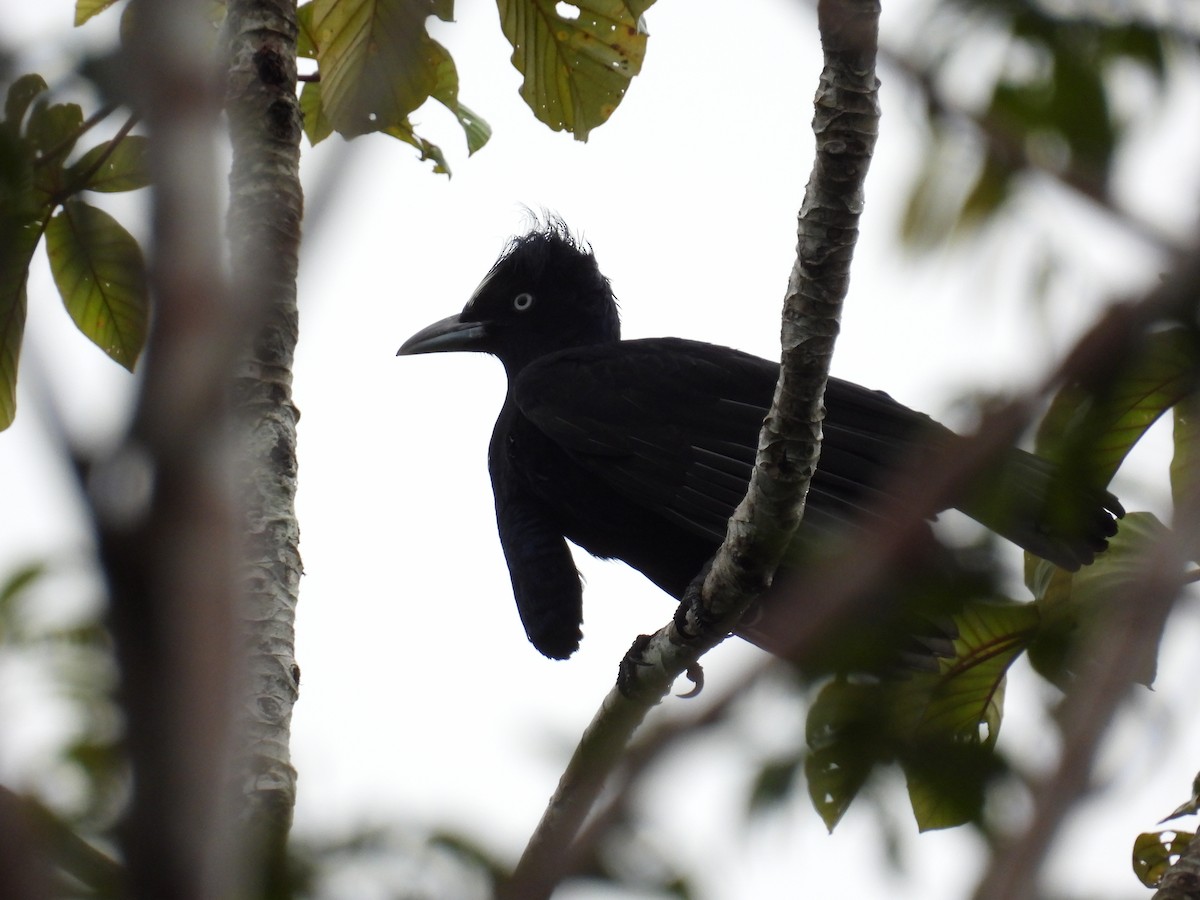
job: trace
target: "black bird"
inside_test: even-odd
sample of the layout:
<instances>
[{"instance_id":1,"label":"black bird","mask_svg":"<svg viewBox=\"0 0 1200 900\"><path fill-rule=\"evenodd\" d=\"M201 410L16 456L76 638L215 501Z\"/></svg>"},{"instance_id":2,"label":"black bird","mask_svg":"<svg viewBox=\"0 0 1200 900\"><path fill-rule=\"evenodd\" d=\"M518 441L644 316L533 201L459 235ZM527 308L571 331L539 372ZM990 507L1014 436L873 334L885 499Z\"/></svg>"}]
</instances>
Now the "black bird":
<instances>
[{"instance_id":1,"label":"black bird","mask_svg":"<svg viewBox=\"0 0 1200 900\"><path fill-rule=\"evenodd\" d=\"M745 492L753 465L759 430L771 403L779 365L730 348L675 338L621 340L617 305L590 249L575 239L561 221L552 221L512 240L461 311L414 334L397 355L464 350L487 352L499 358L507 372L508 392L495 425L488 456L499 531L520 616L530 642L547 657L567 658L581 640L582 588L567 540L602 558L620 558L677 599L723 540L728 519ZM826 389L823 449L794 545L798 554L866 522L884 498L891 471L961 439L940 424L881 393L832 377ZM1079 527L1055 528L1047 505L1056 467L1021 450L1012 450L1002 463L1006 512L964 500L961 510L1027 550L1070 570L1091 562L1115 531L1121 505L1103 490L1081 491Z\"/></svg>"}]
</instances>

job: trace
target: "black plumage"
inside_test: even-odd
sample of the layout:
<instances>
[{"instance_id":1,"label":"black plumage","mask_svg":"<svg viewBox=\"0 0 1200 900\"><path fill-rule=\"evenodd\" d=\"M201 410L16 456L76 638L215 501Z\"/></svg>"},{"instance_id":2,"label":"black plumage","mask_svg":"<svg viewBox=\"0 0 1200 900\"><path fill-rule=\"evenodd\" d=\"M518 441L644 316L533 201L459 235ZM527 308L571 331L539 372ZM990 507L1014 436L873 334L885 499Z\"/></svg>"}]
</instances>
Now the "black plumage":
<instances>
[{"instance_id":1,"label":"black plumage","mask_svg":"<svg viewBox=\"0 0 1200 900\"><path fill-rule=\"evenodd\" d=\"M749 481L762 420L769 409L779 365L730 348L675 338L622 341L615 299L590 250L574 239L560 222L554 221L512 241L459 314L432 324L403 343L399 355L471 349L496 355L506 367L508 392L494 429L488 455L499 533L520 615L530 641L547 657L566 658L579 646L582 617L581 584L566 540L601 558L620 558L677 598L714 552ZM799 565L801 556L826 540L863 527L885 504L890 474L961 439L935 421L879 393L833 377L828 383L821 459L809 493L804 519L785 564ZM999 466L1005 512L965 500L959 508L1029 551L1072 570L1091 561L1114 532L1121 505L1102 489L1075 492L1082 512L1067 531L1050 524L1065 520L1047 508L1055 469L1050 463L1013 449Z\"/></svg>"}]
</instances>

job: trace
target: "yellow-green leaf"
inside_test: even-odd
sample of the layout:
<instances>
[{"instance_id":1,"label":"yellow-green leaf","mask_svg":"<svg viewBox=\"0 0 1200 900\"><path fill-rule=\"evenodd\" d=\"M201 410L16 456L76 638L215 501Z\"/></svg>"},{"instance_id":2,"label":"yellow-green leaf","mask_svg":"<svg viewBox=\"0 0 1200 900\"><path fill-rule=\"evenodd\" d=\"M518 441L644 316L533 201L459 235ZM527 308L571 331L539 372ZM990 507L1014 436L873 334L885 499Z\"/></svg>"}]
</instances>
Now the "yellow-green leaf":
<instances>
[{"instance_id":1,"label":"yellow-green leaf","mask_svg":"<svg viewBox=\"0 0 1200 900\"><path fill-rule=\"evenodd\" d=\"M1139 880L1150 889L1158 886L1170 868L1195 837L1194 833L1168 830L1159 832L1139 834L1135 841L1132 854L1132 867Z\"/></svg>"},{"instance_id":2,"label":"yellow-green leaf","mask_svg":"<svg viewBox=\"0 0 1200 900\"><path fill-rule=\"evenodd\" d=\"M66 183L73 192L85 189L100 192L117 192L133 190L147 186L150 182L147 156L148 140L143 136L127 135L115 144L110 140L92 148L66 170Z\"/></svg>"},{"instance_id":3,"label":"yellow-green leaf","mask_svg":"<svg viewBox=\"0 0 1200 900\"><path fill-rule=\"evenodd\" d=\"M918 672L897 687L898 728L920 742L977 743L989 746L995 742L1001 724L1005 677L1007 670L1033 637L1041 620L1035 605L993 600L974 600L966 603L961 611L952 617L958 634L951 642L953 655L936 658L938 672Z\"/></svg>"},{"instance_id":4,"label":"yellow-green leaf","mask_svg":"<svg viewBox=\"0 0 1200 900\"><path fill-rule=\"evenodd\" d=\"M118 0L76 0L74 25L78 27L107 8L115 4Z\"/></svg>"},{"instance_id":5,"label":"yellow-green leaf","mask_svg":"<svg viewBox=\"0 0 1200 900\"><path fill-rule=\"evenodd\" d=\"M303 126L305 134L313 146L327 138L333 131L333 126L325 115L321 104L321 84L317 82L306 82L301 90L300 97L300 106L303 117Z\"/></svg>"},{"instance_id":6,"label":"yellow-green leaf","mask_svg":"<svg viewBox=\"0 0 1200 900\"><path fill-rule=\"evenodd\" d=\"M298 33L297 38L297 55L304 58L316 59L317 55L317 43L313 29L313 1L300 4L297 10Z\"/></svg>"},{"instance_id":7,"label":"yellow-green leaf","mask_svg":"<svg viewBox=\"0 0 1200 900\"><path fill-rule=\"evenodd\" d=\"M321 98L326 115L338 132L348 137L401 125L429 96L436 85L436 57L425 29L425 21L436 9L428 0L314 0L311 16L311 35L316 44L321 78Z\"/></svg>"},{"instance_id":8,"label":"yellow-green leaf","mask_svg":"<svg viewBox=\"0 0 1200 900\"><path fill-rule=\"evenodd\" d=\"M132 370L145 341L148 315L148 299L143 256L135 239L108 214L77 200L69 200L47 226L47 250L54 279L69 313L81 331L117 362Z\"/></svg>"},{"instance_id":9,"label":"yellow-green leaf","mask_svg":"<svg viewBox=\"0 0 1200 900\"><path fill-rule=\"evenodd\" d=\"M628 2L621 0L575 0L569 3L552 0L498 0L502 29L513 48L512 62L524 78L520 93L537 118L555 130L568 130L579 140L586 140L590 130L606 121L621 101L633 77L641 70L648 36L640 15L654 1Z\"/></svg>"},{"instance_id":10,"label":"yellow-green leaf","mask_svg":"<svg viewBox=\"0 0 1200 900\"><path fill-rule=\"evenodd\" d=\"M448 51L435 41L431 41L436 63L436 83L431 96L441 103L455 115L466 136L469 156L473 154L487 143L491 136L491 128L482 118L459 102L458 97L459 82L456 67Z\"/></svg>"},{"instance_id":11,"label":"yellow-green leaf","mask_svg":"<svg viewBox=\"0 0 1200 900\"><path fill-rule=\"evenodd\" d=\"M434 164L434 173L450 175L449 167L442 151L438 146L416 134L410 122L406 118L404 121L388 127L383 132L413 146L419 151L421 160L431 160Z\"/></svg>"}]
</instances>

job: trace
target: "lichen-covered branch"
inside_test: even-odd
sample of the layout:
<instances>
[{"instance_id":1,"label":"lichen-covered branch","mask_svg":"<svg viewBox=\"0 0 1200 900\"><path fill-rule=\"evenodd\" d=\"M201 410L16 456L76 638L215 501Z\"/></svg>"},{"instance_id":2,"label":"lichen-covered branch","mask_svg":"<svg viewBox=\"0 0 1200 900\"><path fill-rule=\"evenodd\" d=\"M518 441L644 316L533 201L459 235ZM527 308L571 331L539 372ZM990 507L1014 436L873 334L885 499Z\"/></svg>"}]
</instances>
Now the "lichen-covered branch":
<instances>
[{"instance_id":1,"label":"lichen-covered branch","mask_svg":"<svg viewBox=\"0 0 1200 900\"><path fill-rule=\"evenodd\" d=\"M294 0L230 0L225 30L229 63L226 101L233 153L228 222L234 293L245 308L258 308L251 341L244 345L234 380L235 413L238 418L242 512L244 516L241 604L237 611L245 638L247 680L244 701L239 705L237 769L246 821L266 855L268 881L282 877L283 852L295 800L295 775L289 757L290 719L300 683L294 653L294 619L301 573L298 524L295 513L297 412L291 397L292 365L298 330L296 283L303 202L299 178L300 113L296 93L296 5Z\"/></svg>"}]
</instances>

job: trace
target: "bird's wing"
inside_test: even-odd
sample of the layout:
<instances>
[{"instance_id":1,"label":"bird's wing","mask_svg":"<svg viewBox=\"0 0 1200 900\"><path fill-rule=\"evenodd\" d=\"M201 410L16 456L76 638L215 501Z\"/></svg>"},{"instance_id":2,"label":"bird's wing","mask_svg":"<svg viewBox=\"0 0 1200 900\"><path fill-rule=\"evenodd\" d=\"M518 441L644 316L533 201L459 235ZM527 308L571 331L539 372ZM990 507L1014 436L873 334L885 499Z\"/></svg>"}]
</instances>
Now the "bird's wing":
<instances>
[{"instance_id":1,"label":"bird's wing","mask_svg":"<svg viewBox=\"0 0 1200 900\"><path fill-rule=\"evenodd\" d=\"M582 635L582 585L568 546L560 530L554 526L543 502L522 487L520 480L511 474L507 455L493 444L489 451L489 467L492 480L499 537L506 561L521 622L531 643L546 657L566 659L578 648ZM507 403L498 424L498 433L506 436L514 411Z\"/></svg>"},{"instance_id":2,"label":"bird's wing","mask_svg":"<svg viewBox=\"0 0 1200 900\"><path fill-rule=\"evenodd\" d=\"M753 466L761 423L768 412L778 372L777 364L727 348L679 339L650 339L568 350L549 355L526 367L512 387L512 397L522 413L575 460L629 500L708 540L722 541L730 515L744 495ZM841 531L876 508L889 470L913 451L915 434L938 426L883 394L833 379L827 390L822 458L810 490L805 518L807 533Z\"/></svg>"}]
</instances>

